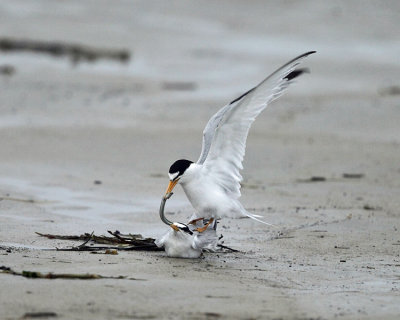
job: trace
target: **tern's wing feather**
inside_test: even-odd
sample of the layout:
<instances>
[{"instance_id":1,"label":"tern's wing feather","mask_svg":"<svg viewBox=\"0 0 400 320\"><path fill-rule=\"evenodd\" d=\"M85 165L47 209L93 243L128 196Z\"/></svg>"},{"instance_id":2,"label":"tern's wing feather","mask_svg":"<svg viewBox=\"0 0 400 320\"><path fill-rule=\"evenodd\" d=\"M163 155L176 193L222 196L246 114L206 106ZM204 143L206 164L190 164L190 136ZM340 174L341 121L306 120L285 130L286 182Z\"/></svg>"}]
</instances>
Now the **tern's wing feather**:
<instances>
[{"instance_id":1,"label":"tern's wing feather","mask_svg":"<svg viewBox=\"0 0 400 320\"><path fill-rule=\"evenodd\" d=\"M201 155L198 163L203 165L204 172L215 183L217 183L233 197L237 199L240 195L240 183L242 179L239 170L242 170L242 163L244 156L247 136L251 125L255 119L265 108L270 102L278 98L295 78L307 70L303 69L295 69L305 57L316 51L311 51L297 57L286 64L273 73L255 87L245 93L218 111L209 121L203 133L203 146Z\"/></svg>"},{"instance_id":2,"label":"tern's wing feather","mask_svg":"<svg viewBox=\"0 0 400 320\"><path fill-rule=\"evenodd\" d=\"M233 107L233 105L229 104L222 108L215 114L211 117L206 126L203 132L203 138L202 149L201 154L197 162L199 164L203 164L206 159L211 146L212 141L216 130L223 117L225 113Z\"/></svg>"},{"instance_id":3,"label":"tern's wing feather","mask_svg":"<svg viewBox=\"0 0 400 320\"><path fill-rule=\"evenodd\" d=\"M195 249L203 249L207 250L214 251L217 249L218 240L218 236L216 231L217 225L217 220L214 220L212 223L204 232L196 234L197 235L193 238L193 242L192 247Z\"/></svg>"}]
</instances>

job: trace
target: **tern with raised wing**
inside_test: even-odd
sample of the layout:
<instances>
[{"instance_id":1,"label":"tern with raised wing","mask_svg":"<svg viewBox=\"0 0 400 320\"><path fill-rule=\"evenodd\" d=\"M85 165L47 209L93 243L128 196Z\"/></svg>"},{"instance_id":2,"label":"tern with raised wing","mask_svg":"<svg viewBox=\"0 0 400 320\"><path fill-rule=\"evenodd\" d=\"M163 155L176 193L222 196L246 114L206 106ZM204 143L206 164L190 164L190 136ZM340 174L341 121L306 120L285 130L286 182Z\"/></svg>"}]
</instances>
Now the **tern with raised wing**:
<instances>
[{"instance_id":1,"label":"tern with raised wing","mask_svg":"<svg viewBox=\"0 0 400 320\"><path fill-rule=\"evenodd\" d=\"M309 69L298 68L299 64L309 55L316 51L309 51L293 59L278 69L256 86L246 92L219 110L208 122L203 132L203 140L201 153L199 159L195 162L184 159L176 160L169 169L169 184L164 197L168 196L177 184L181 185L188 199L196 211L192 221L203 219L208 219L208 223L195 230L203 233L214 220L224 217L249 217L255 220L268 224L261 220L259 216L248 212L239 201L242 177L240 173L245 152L246 141L250 127L258 115L273 101L282 95L293 81Z\"/></svg>"}]
</instances>

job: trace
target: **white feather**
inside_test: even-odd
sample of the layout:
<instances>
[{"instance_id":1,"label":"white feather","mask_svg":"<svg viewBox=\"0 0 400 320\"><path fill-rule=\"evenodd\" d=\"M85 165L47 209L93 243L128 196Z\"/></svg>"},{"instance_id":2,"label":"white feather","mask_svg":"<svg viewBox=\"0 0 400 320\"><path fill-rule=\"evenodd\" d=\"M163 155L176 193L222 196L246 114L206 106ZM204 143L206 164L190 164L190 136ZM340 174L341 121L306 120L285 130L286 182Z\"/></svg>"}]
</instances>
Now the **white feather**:
<instances>
[{"instance_id":1,"label":"white feather","mask_svg":"<svg viewBox=\"0 0 400 320\"><path fill-rule=\"evenodd\" d=\"M168 257L185 258L199 258L202 253L202 248L193 247L194 236L193 236L182 231L176 231L171 228L168 232L155 242L158 247L164 247L166 253Z\"/></svg>"},{"instance_id":2,"label":"white feather","mask_svg":"<svg viewBox=\"0 0 400 320\"><path fill-rule=\"evenodd\" d=\"M170 173L168 173L170 181L171 180L172 181L178 176L179 172L176 172L172 174Z\"/></svg>"}]
</instances>

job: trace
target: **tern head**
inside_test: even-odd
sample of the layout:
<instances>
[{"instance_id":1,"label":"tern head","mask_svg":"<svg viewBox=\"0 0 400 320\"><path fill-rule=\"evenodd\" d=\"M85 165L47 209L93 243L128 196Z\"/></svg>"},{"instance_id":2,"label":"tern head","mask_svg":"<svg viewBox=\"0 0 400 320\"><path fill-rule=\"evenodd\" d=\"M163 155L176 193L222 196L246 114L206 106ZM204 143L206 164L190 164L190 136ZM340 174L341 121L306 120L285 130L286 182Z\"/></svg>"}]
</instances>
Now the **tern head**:
<instances>
[{"instance_id":1,"label":"tern head","mask_svg":"<svg viewBox=\"0 0 400 320\"><path fill-rule=\"evenodd\" d=\"M189 228L188 226L182 223L176 222L172 222L174 223L170 224L170 227L177 232L182 231L185 233L190 234L188 235L193 235L193 233Z\"/></svg>"},{"instance_id":2,"label":"tern head","mask_svg":"<svg viewBox=\"0 0 400 320\"><path fill-rule=\"evenodd\" d=\"M168 187L166 191L166 195L167 194L171 193L173 189L180 179L182 177L193 162L189 160L181 159L176 161L170 166L169 173L168 173L170 181Z\"/></svg>"}]
</instances>

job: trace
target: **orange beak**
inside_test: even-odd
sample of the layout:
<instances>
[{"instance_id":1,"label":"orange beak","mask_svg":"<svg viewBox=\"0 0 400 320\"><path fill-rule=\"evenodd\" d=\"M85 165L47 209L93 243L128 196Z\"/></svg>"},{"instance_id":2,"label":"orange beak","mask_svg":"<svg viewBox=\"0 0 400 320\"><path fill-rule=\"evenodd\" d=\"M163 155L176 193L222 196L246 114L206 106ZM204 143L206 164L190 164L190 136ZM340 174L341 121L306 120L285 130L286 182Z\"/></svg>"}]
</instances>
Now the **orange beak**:
<instances>
[{"instance_id":1,"label":"orange beak","mask_svg":"<svg viewBox=\"0 0 400 320\"><path fill-rule=\"evenodd\" d=\"M165 194L166 196L169 192L170 194L178 182L180 180L178 179L177 179L173 181L170 181Z\"/></svg>"},{"instance_id":2,"label":"orange beak","mask_svg":"<svg viewBox=\"0 0 400 320\"><path fill-rule=\"evenodd\" d=\"M172 224L169 226L176 231L179 231L180 230L176 225Z\"/></svg>"}]
</instances>

